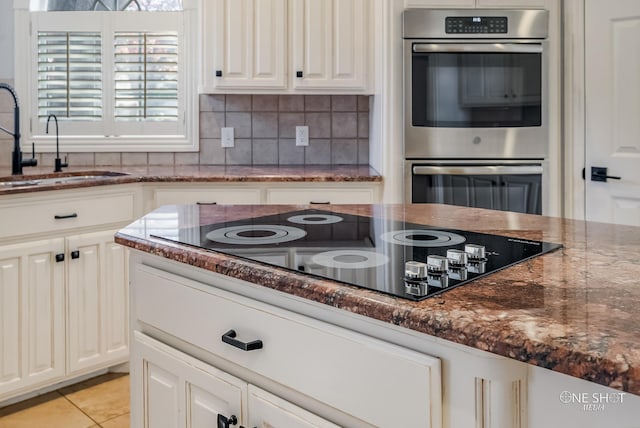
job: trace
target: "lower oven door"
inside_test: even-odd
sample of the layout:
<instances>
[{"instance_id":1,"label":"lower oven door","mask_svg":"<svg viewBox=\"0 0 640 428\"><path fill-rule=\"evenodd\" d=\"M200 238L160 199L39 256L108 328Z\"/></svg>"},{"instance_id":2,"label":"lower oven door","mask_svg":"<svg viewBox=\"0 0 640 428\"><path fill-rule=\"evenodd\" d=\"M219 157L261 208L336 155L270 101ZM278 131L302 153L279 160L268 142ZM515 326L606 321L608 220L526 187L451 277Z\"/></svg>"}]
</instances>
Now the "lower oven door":
<instances>
[{"instance_id":1,"label":"lower oven door","mask_svg":"<svg viewBox=\"0 0 640 428\"><path fill-rule=\"evenodd\" d=\"M437 203L537 214L542 214L542 164L440 164L410 163L409 189L412 203Z\"/></svg>"}]
</instances>

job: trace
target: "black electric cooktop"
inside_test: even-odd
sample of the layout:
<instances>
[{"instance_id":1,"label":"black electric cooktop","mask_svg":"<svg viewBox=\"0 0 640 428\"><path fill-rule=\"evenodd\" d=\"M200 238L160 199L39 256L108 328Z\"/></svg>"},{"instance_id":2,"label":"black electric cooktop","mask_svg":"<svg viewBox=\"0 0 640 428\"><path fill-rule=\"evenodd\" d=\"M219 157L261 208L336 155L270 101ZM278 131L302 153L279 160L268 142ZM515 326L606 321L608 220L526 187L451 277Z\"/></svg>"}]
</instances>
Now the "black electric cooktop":
<instances>
[{"instance_id":1,"label":"black electric cooktop","mask_svg":"<svg viewBox=\"0 0 640 428\"><path fill-rule=\"evenodd\" d=\"M525 260L561 248L559 244L451 229L380 218L352 215L320 210L302 210L261 217L181 229L178 237L173 236L151 235L158 237L316 276L326 278L412 300L420 300L446 291Z\"/></svg>"}]
</instances>

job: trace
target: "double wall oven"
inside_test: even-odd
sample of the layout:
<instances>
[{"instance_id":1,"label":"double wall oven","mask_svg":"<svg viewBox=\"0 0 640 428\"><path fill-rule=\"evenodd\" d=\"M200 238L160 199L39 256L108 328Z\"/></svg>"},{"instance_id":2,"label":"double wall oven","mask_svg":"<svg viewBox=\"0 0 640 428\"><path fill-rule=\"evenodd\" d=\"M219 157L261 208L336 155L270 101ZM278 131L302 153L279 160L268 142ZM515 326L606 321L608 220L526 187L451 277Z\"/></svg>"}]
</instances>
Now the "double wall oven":
<instances>
[{"instance_id":1,"label":"double wall oven","mask_svg":"<svg viewBox=\"0 0 640 428\"><path fill-rule=\"evenodd\" d=\"M540 214L544 211L547 183L545 170L548 153L548 45L548 11L542 10L474 10L407 9L403 16L404 60L404 143L406 200L413 203L434 202Z\"/></svg>"}]
</instances>

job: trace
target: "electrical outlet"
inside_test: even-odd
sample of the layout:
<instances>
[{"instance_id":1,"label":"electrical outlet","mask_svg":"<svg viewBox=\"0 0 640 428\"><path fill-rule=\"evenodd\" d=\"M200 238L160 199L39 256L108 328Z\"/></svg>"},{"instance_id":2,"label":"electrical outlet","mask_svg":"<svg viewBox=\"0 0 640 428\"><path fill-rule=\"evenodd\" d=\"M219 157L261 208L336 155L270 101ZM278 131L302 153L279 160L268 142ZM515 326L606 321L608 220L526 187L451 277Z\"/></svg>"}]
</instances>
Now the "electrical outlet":
<instances>
[{"instance_id":1,"label":"electrical outlet","mask_svg":"<svg viewBox=\"0 0 640 428\"><path fill-rule=\"evenodd\" d=\"M296 146L308 146L309 142L309 135L308 126L296 126Z\"/></svg>"},{"instance_id":2,"label":"electrical outlet","mask_svg":"<svg viewBox=\"0 0 640 428\"><path fill-rule=\"evenodd\" d=\"M232 127L222 127L221 130L221 146L224 148L230 148L234 147L234 128Z\"/></svg>"}]
</instances>

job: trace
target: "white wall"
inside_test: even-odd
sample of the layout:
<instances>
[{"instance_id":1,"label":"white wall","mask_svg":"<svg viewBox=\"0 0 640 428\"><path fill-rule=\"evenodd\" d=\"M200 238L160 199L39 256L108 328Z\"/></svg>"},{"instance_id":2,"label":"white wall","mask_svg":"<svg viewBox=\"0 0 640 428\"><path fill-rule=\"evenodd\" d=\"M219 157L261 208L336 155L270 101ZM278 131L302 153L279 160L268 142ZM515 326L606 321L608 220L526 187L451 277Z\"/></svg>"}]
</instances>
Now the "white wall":
<instances>
[{"instance_id":1,"label":"white wall","mask_svg":"<svg viewBox=\"0 0 640 428\"><path fill-rule=\"evenodd\" d=\"M13 2L4 0L0 2L0 55L2 59L0 62L0 80L5 79L14 79L14 45Z\"/></svg>"}]
</instances>

